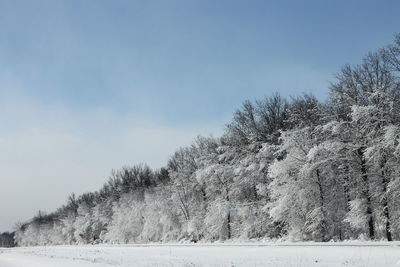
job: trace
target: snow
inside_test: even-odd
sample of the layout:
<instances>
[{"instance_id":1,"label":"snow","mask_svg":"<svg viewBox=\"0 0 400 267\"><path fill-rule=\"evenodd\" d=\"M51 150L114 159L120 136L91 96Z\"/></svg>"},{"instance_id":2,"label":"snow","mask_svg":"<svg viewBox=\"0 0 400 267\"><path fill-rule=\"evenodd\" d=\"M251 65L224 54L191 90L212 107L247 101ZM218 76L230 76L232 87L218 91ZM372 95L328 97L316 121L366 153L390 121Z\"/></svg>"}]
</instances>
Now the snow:
<instances>
[{"instance_id":1,"label":"snow","mask_svg":"<svg viewBox=\"0 0 400 267\"><path fill-rule=\"evenodd\" d=\"M264 266L279 267L307 267L311 266L326 267L344 266L349 267L400 266L400 243L358 242L332 243L288 243L217 244L135 245L56 246L48 247L35 247L0 249L0 267L7 267L95 267L108 267L112 266L131 267L162 267L166 266L187 267L213 266L218 267L260 267Z\"/></svg>"}]
</instances>

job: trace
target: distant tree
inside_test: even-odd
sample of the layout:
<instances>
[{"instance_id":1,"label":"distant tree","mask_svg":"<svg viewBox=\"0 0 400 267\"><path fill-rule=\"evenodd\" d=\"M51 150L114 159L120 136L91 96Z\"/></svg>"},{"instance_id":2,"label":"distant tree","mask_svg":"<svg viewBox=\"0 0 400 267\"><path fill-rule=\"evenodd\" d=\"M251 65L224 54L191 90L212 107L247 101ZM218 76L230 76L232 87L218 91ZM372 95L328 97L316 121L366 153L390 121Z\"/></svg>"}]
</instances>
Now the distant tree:
<instances>
[{"instance_id":1,"label":"distant tree","mask_svg":"<svg viewBox=\"0 0 400 267\"><path fill-rule=\"evenodd\" d=\"M400 33L399 33L395 35L395 37L394 42L383 49L381 51L382 55L384 58L388 63L391 69L389 70L396 72L400 72Z\"/></svg>"},{"instance_id":2,"label":"distant tree","mask_svg":"<svg viewBox=\"0 0 400 267\"><path fill-rule=\"evenodd\" d=\"M16 232L3 232L5 233L0 233L0 247L8 247L6 248L14 247L15 245L14 237L15 233Z\"/></svg>"},{"instance_id":3,"label":"distant tree","mask_svg":"<svg viewBox=\"0 0 400 267\"><path fill-rule=\"evenodd\" d=\"M287 116L287 110L288 106L287 101L278 94L274 94L274 95L252 103L249 100L244 102L241 109L235 111L233 121L227 125L227 129L231 142L235 143L238 145L247 145L253 142L269 142L276 143L279 136L279 130L284 129Z\"/></svg>"}]
</instances>

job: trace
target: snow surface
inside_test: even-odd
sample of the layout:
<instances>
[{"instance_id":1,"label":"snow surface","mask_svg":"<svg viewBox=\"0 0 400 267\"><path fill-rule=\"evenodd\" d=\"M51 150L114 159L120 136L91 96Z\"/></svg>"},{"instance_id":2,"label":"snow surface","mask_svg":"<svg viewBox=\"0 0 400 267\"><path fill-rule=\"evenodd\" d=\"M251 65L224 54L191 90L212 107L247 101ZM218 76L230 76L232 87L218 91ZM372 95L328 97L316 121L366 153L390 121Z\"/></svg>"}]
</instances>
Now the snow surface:
<instances>
[{"instance_id":1,"label":"snow surface","mask_svg":"<svg viewBox=\"0 0 400 267\"><path fill-rule=\"evenodd\" d=\"M287 243L247 244L206 244L128 245L124 246L118 245L72 246L33 247L4 249L0 249L0 267L108 267L112 266L131 267L162 267L166 266L189 267L209 266L222 267L259 267L263 266L280 267L305 267L316 266L335 267L340 266L373 267L400 266L400 243L377 243L347 242L345 243Z\"/></svg>"}]
</instances>

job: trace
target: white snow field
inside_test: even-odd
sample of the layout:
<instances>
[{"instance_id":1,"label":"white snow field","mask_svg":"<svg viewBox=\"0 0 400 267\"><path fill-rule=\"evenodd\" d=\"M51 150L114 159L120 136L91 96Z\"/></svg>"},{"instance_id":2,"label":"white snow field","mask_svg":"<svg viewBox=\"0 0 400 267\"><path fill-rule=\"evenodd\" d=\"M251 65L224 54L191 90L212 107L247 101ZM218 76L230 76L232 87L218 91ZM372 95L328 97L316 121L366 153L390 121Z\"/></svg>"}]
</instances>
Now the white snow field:
<instances>
[{"instance_id":1,"label":"white snow field","mask_svg":"<svg viewBox=\"0 0 400 267\"><path fill-rule=\"evenodd\" d=\"M204 266L227 267L260 267L264 266L279 267L323 267L353 266L360 267L373 267L400 266L400 243L361 243L287 243L247 244L223 244L135 245L119 246L121 245L69 246L35 247L0 249L0 267L108 267L112 266L131 267L193 267Z\"/></svg>"}]
</instances>

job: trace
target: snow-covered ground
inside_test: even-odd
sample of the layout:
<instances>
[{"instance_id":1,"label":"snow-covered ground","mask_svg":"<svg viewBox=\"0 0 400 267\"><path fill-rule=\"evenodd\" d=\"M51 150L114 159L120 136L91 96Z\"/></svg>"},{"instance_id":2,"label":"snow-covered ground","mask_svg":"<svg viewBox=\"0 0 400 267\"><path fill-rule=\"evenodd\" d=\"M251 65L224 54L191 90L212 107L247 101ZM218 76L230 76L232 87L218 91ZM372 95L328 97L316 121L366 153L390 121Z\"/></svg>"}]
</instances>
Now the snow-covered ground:
<instances>
[{"instance_id":1,"label":"snow-covered ground","mask_svg":"<svg viewBox=\"0 0 400 267\"><path fill-rule=\"evenodd\" d=\"M0 249L0 267L108 267L112 266L131 267L159 267L164 266L191 267L204 266L227 267L259 267L263 266L280 267L306 267L319 266L331 267L344 266L371 267L400 266L400 243L365 243L357 242L355 243L278 243L256 244L201 244L179 245L146 245L108 246L103 245L89 246L32 247L26 248Z\"/></svg>"}]
</instances>

